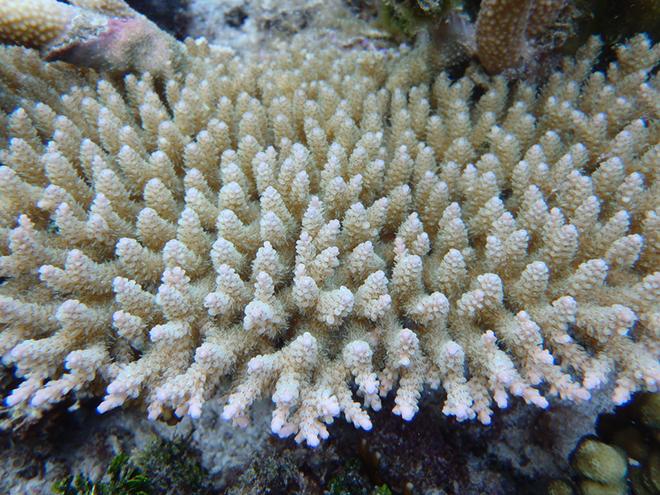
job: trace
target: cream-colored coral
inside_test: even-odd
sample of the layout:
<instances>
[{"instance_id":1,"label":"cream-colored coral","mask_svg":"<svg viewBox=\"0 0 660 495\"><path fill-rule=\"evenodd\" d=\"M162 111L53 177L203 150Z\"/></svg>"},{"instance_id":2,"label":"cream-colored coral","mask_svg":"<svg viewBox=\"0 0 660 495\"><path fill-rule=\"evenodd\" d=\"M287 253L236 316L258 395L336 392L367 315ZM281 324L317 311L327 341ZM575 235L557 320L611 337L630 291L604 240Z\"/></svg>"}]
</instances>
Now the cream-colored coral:
<instances>
[{"instance_id":1,"label":"cream-colored coral","mask_svg":"<svg viewBox=\"0 0 660 495\"><path fill-rule=\"evenodd\" d=\"M133 71L142 72L149 71L156 75L170 76L182 63L180 44L150 21L132 9L122 0L76 0L66 3L55 0L5 0L0 3L0 42L39 49L46 60L63 60L78 65L122 74Z\"/></svg>"},{"instance_id":2,"label":"cream-colored coral","mask_svg":"<svg viewBox=\"0 0 660 495\"><path fill-rule=\"evenodd\" d=\"M14 43L25 46L38 48L49 44L59 38L72 20L80 11L73 6L51 0L5 0L0 5L0 40L4 43Z\"/></svg>"},{"instance_id":3,"label":"cream-colored coral","mask_svg":"<svg viewBox=\"0 0 660 495\"><path fill-rule=\"evenodd\" d=\"M622 404L635 390L656 390L660 378L658 321L660 288L658 200L659 138L655 95L660 47L639 36L620 48L607 73L591 71L601 44L594 38L541 88L485 76L474 69L458 80L411 69L400 87L401 53L360 47L338 48L299 38L286 54L264 54L252 62L200 40L185 42L188 72L178 74L160 88L149 73L115 81L59 64L43 64L31 50L0 48L3 126L0 179L0 354L23 381L6 400L16 418L38 416L64 397L102 396L100 413L136 401L146 406L150 417L197 416L227 374L235 382L222 416L241 426L249 421L251 404L260 397L273 397L272 432L314 445L328 436L326 425L341 414L358 428L371 429L367 408L381 409L381 398L395 392L393 412L410 421L426 385L445 389L444 414L489 423L495 406L505 408L512 396L544 408L552 395L575 401L589 400L589 390L615 381L614 401ZM396 64L395 79L387 80L388 70Z\"/></svg>"}]
</instances>

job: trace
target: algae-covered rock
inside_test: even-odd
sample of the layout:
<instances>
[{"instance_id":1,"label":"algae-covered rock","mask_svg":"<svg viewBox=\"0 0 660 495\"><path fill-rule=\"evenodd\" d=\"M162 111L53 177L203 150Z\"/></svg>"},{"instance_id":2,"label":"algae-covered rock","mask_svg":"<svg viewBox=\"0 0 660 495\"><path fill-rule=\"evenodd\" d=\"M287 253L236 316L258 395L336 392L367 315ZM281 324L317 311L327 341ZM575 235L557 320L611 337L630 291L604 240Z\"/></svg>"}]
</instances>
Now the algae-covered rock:
<instances>
[{"instance_id":1,"label":"algae-covered rock","mask_svg":"<svg viewBox=\"0 0 660 495\"><path fill-rule=\"evenodd\" d=\"M139 469L148 475L154 493L166 495L172 495L184 493L188 495L205 495L210 492L207 483L207 474L200 464L198 452L191 448L187 439L180 438L170 441L156 437L142 450L134 453L131 459Z\"/></svg>"},{"instance_id":2,"label":"algae-covered rock","mask_svg":"<svg viewBox=\"0 0 660 495\"><path fill-rule=\"evenodd\" d=\"M632 488L634 495L655 495L656 491L651 488L645 476L642 468L638 467L630 468L629 476L631 483Z\"/></svg>"},{"instance_id":3,"label":"algae-covered rock","mask_svg":"<svg viewBox=\"0 0 660 495\"><path fill-rule=\"evenodd\" d=\"M650 456L644 468L644 476L648 486L656 493L660 493L660 451L654 451Z\"/></svg>"},{"instance_id":4,"label":"algae-covered rock","mask_svg":"<svg viewBox=\"0 0 660 495\"><path fill-rule=\"evenodd\" d=\"M621 481L617 483L609 484L605 484L590 480L582 480L579 485L581 495L625 495L629 492L625 481Z\"/></svg>"},{"instance_id":5,"label":"algae-covered rock","mask_svg":"<svg viewBox=\"0 0 660 495\"><path fill-rule=\"evenodd\" d=\"M418 31L428 24L437 22L443 16L452 10L461 10L463 2L460 0L381 0L377 2L378 8L378 23L395 37L402 38L413 38Z\"/></svg>"},{"instance_id":6,"label":"algae-covered rock","mask_svg":"<svg viewBox=\"0 0 660 495\"><path fill-rule=\"evenodd\" d=\"M547 495L574 495L575 493L571 484L563 480L553 480L548 486Z\"/></svg>"},{"instance_id":7,"label":"algae-covered rock","mask_svg":"<svg viewBox=\"0 0 660 495\"><path fill-rule=\"evenodd\" d=\"M607 444L592 438L588 438L580 444L575 453L572 460L573 467L584 478L606 484L614 484L624 479L627 472L627 460L624 454L618 449Z\"/></svg>"},{"instance_id":8,"label":"algae-covered rock","mask_svg":"<svg viewBox=\"0 0 660 495\"><path fill-rule=\"evenodd\" d=\"M647 427L655 429L660 429L660 393L648 393L641 396L638 402L639 406L639 419Z\"/></svg>"}]
</instances>

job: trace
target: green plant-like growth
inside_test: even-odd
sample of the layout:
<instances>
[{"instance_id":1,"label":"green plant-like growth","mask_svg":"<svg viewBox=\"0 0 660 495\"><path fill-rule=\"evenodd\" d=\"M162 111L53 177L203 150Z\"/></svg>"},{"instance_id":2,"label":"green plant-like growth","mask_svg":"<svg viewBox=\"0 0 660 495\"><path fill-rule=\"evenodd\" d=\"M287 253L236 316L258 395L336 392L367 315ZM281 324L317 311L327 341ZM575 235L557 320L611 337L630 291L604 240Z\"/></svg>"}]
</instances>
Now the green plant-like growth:
<instances>
[{"instance_id":1,"label":"green plant-like growth","mask_svg":"<svg viewBox=\"0 0 660 495\"><path fill-rule=\"evenodd\" d=\"M226 495L260 495L266 493L298 493L299 483L299 468L294 457L289 450L276 451L278 452L269 451L256 456L227 491Z\"/></svg>"},{"instance_id":2,"label":"green plant-like growth","mask_svg":"<svg viewBox=\"0 0 660 495\"><path fill-rule=\"evenodd\" d=\"M152 440L144 450L135 452L132 456L122 453L113 458L104 476L99 481L94 481L81 474L70 476L52 485L53 493L57 495L176 495L180 494L193 495L205 495L209 492L206 482L206 473L201 466L195 453L183 438L169 441L158 438Z\"/></svg>"},{"instance_id":3,"label":"green plant-like growth","mask_svg":"<svg viewBox=\"0 0 660 495\"><path fill-rule=\"evenodd\" d=\"M418 32L430 23L435 22L452 10L461 10L463 0L378 0L378 21L381 26L397 38L405 39L414 37Z\"/></svg>"},{"instance_id":4,"label":"green plant-like growth","mask_svg":"<svg viewBox=\"0 0 660 495\"><path fill-rule=\"evenodd\" d=\"M392 492L389 487L385 484L382 485L377 487L376 487L373 493L373 495L392 495Z\"/></svg>"},{"instance_id":5,"label":"green plant-like growth","mask_svg":"<svg viewBox=\"0 0 660 495\"><path fill-rule=\"evenodd\" d=\"M372 492L372 486L362 472L361 469L363 467L361 463L357 458L353 458L344 463L329 481L326 492L330 495L370 495Z\"/></svg>"},{"instance_id":6,"label":"green plant-like growth","mask_svg":"<svg viewBox=\"0 0 660 495\"><path fill-rule=\"evenodd\" d=\"M387 484L374 484L364 472L364 465L357 459L349 459L330 480L325 493L329 495L392 495L392 491Z\"/></svg>"},{"instance_id":7,"label":"green plant-like growth","mask_svg":"<svg viewBox=\"0 0 660 495\"><path fill-rule=\"evenodd\" d=\"M170 441L158 438L152 440L145 449L134 454L133 461L143 472L148 474L152 489L155 494L175 494L200 495L209 492L206 483L206 473L201 466L197 455L190 447L186 439L177 439Z\"/></svg>"},{"instance_id":8,"label":"green plant-like growth","mask_svg":"<svg viewBox=\"0 0 660 495\"><path fill-rule=\"evenodd\" d=\"M139 468L132 463L127 454L121 453L114 457L101 481L95 482L80 474L55 483L53 487L53 492L58 495L149 495L153 493L149 479L142 472Z\"/></svg>"}]
</instances>

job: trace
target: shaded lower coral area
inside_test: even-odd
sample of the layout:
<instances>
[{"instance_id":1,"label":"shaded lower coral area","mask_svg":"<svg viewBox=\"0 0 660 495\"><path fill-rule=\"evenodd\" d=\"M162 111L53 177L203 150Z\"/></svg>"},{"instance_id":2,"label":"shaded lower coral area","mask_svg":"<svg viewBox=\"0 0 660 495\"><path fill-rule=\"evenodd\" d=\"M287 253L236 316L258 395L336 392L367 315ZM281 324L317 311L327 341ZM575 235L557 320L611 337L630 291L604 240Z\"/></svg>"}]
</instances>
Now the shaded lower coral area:
<instances>
[{"instance_id":1,"label":"shaded lower coral area","mask_svg":"<svg viewBox=\"0 0 660 495\"><path fill-rule=\"evenodd\" d=\"M581 439L571 457L570 483L566 478L553 482L550 495L565 493L579 493L586 495L602 493L644 495L649 495L660 492L660 394L640 393L628 404L617 408L614 412L599 416L596 428L596 435L588 435ZM572 492L566 491L571 482L577 488Z\"/></svg>"},{"instance_id":2,"label":"shaded lower coral area","mask_svg":"<svg viewBox=\"0 0 660 495\"><path fill-rule=\"evenodd\" d=\"M8 494L39 494L50 493L68 495L104 494L109 495L171 495L183 493L191 495L204 495L212 493L209 477L200 464L199 452L190 443L188 434L172 432L170 437L164 430L161 438L156 429L137 415L123 413L113 414L99 419L90 403L85 400L73 413L62 403L48 418L13 435L1 434L0 445L5 455L0 463L0 492Z\"/></svg>"},{"instance_id":3,"label":"shaded lower coral area","mask_svg":"<svg viewBox=\"0 0 660 495\"><path fill-rule=\"evenodd\" d=\"M263 425L257 424L245 430L236 430L219 418L220 404L210 404L199 422L192 423L188 418L175 426L145 421L138 412L116 411L100 417L94 411L95 401L83 401L74 413L66 411L66 404L60 406L41 422L26 429L19 435L0 437L0 444L7 456L0 466L2 493L45 493L53 483L79 474L92 481L99 481L115 456L121 452L130 454L131 461L145 467L142 472L151 480L171 479L170 491L153 493L190 493L176 484L187 479L180 466L199 466L204 475L195 493L260 494L300 493L326 495L443 494L450 495L478 493L492 495L545 493L547 481L567 471L570 452L580 436L593 430L598 411L559 405L545 414L514 401L509 410L500 411L489 428L460 424L442 414L439 400L427 399L419 414L411 422L403 422L388 411L394 405L386 403L384 410L374 415L374 432L357 431L341 420L330 426L331 437L320 449L298 447L292 440L284 442L264 432ZM155 443L159 452L179 452L181 456L153 455ZM154 440L159 435L167 440Z\"/></svg>"},{"instance_id":4,"label":"shaded lower coral area","mask_svg":"<svg viewBox=\"0 0 660 495\"><path fill-rule=\"evenodd\" d=\"M356 432L343 428L341 432L331 432L339 438L328 442L340 451L342 459L358 459L364 476L375 486L386 485L393 493L410 494L430 493L451 495L479 493L488 495L513 494L544 494L547 480L566 469L568 454L582 433L592 430L596 411L579 410L571 406L560 406L545 414L525 408L518 402L509 410L500 412L489 428L461 424L443 416L440 405L428 401L412 422L402 422L387 412L381 412L374 417L374 432Z\"/></svg>"}]
</instances>

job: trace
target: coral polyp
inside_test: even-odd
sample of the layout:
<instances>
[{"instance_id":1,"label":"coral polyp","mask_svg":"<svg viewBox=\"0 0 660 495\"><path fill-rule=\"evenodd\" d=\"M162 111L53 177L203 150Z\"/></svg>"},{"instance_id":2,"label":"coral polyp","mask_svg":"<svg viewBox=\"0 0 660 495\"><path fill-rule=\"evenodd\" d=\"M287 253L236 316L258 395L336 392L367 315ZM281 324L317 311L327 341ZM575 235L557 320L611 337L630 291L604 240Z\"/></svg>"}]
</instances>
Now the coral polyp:
<instances>
[{"instance_id":1,"label":"coral polyp","mask_svg":"<svg viewBox=\"0 0 660 495\"><path fill-rule=\"evenodd\" d=\"M489 424L495 406L505 408L512 396L544 409L555 395L569 401L588 401L592 390L614 380L614 402L623 404L636 390L655 390L660 379L658 325L660 227L657 214L659 145L657 68L660 48L641 35L618 48L618 59L605 72L593 71L601 45L595 37L540 87L486 75L474 67L458 80L432 74L414 52L357 45L342 48L302 36L285 52L243 56L196 39L179 46L183 69L167 73L110 77L62 63L44 63L33 50L0 48L2 147L0 174L0 355L23 381L5 400L14 418L36 418L67 397L100 397L99 412L134 403L145 405L150 418L197 417L228 375L234 383L222 416L241 426L249 422L251 404L260 397L273 397L272 431L313 446L328 435L326 425L340 415L359 428L372 428L367 409L381 409L381 398L395 393L393 413L412 420L425 387L445 390L444 414Z\"/></svg>"}]
</instances>

